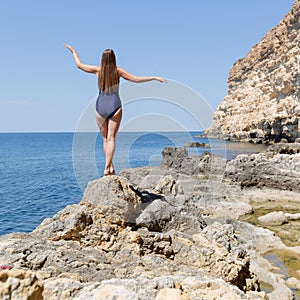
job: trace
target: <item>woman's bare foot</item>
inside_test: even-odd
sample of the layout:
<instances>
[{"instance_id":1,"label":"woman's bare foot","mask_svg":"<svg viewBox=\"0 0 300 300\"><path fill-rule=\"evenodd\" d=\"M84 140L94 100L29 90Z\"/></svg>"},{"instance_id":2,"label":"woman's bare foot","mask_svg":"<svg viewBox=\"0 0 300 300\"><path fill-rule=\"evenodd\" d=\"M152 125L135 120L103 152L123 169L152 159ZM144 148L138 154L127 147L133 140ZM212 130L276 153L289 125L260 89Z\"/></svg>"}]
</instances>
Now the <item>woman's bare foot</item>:
<instances>
[{"instance_id":1,"label":"woman's bare foot","mask_svg":"<svg viewBox=\"0 0 300 300\"><path fill-rule=\"evenodd\" d=\"M115 171L113 165L110 169L110 175L115 175Z\"/></svg>"},{"instance_id":2,"label":"woman's bare foot","mask_svg":"<svg viewBox=\"0 0 300 300\"><path fill-rule=\"evenodd\" d=\"M105 175L103 176L111 175L110 172L110 170L109 169L105 169L103 174Z\"/></svg>"},{"instance_id":3,"label":"woman's bare foot","mask_svg":"<svg viewBox=\"0 0 300 300\"><path fill-rule=\"evenodd\" d=\"M104 176L111 175L115 175L115 172L114 167L109 167L111 168L105 168L104 172Z\"/></svg>"}]
</instances>

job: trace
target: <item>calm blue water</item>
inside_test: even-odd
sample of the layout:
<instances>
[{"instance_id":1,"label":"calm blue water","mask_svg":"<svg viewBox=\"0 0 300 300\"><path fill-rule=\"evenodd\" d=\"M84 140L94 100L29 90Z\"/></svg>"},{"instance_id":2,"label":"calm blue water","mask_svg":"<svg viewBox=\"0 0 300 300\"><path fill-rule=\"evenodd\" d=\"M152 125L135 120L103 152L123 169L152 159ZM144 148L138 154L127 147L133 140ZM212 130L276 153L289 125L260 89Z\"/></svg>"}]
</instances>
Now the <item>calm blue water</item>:
<instances>
[{"instance_id":1,"label":"calm blue water","mask_svg":"<svg viewBox=\"0 0 300 300\"><path fill-rule=\"evenodd\" d=\"M67 205L77 203L81 200L83 191L88 181L99 178L103 172L104 164L104 158L101 138L95 134L83 133L74 135L73 133L1 133L0 138L0 199L1 203L0 218L0 235L16 231L25 232L31 231L41 223L43 219L52 216ZM115 158L115 167L117 172L123 168L153 165L160 165L162 149L167 146L174 146L179 147L192 140L209 143L212 147L211 151L231 159L240 153L246 153L257 152L261 150L258 146L238 143L228 143L217 140L211 140L194 137L200 134L199 132L183 133L119 133ZM191 154L200 154L205 150L195 150L191 149ZM77 143L72 146L75 139Z\"/></svg>"}]
</instances>

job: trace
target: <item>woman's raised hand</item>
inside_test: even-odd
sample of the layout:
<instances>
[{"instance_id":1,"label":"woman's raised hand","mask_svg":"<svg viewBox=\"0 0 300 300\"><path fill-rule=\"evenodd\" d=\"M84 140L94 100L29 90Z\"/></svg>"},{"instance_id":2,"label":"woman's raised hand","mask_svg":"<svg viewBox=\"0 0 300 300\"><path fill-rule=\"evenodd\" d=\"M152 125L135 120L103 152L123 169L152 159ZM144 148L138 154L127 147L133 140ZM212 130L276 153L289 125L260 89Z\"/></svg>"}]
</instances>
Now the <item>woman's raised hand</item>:
<instances>
[{"instance_id":1,"label":"woman's raised hand","mask_svg":"<svg viewBox=\"0 0 300 300\"><path fill-rule=\"evenodd\" d=\"M155 76L155 80L160 81L162 83L167 83L167 80L164 78Z\"/></svg>"},{"instance_id":2,"label":"woman's raised hand","mask_svg":"<svg viewBox=\"0 0 300 300\"><path fill-rule=\"evenodd\" d=\"M73 49L70 45L66 44L63 45L73 53L74 51L75 53L75 49Z\"/></svg>"}]
</instances>

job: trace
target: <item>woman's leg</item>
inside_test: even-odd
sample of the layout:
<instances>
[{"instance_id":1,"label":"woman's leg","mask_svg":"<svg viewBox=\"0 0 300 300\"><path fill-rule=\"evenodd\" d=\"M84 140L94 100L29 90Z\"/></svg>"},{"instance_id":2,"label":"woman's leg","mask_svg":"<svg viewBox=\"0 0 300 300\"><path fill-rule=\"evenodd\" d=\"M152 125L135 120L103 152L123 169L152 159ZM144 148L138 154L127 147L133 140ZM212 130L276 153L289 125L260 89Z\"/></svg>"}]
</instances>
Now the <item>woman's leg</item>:
<instances>
[{"instance_id":1,"label":"woman's leg","mask_svg":"<svg viewBox=\"0 0 300 300\"><path fill-rule=\"evenodd\" d=\"M107 134L105 150L106 160L105 173L109 174L111 175L115 173L114 167L113 164L113 158L115 150L116 144L116 137L118 132L122 117L122 108L120 108L111 118L106 121L108 122L107 129Z\"/></svg>"},{"instance_id":2,"label":"woman's leg","mask_svg":"<svg viewBox=\"0 0 300 300\"><path fill-rule=\"evenodd\" d=\"M102 136L103 142L103 148L105 156L106 157L107 140L108 128L108 120L102 117L96 112L96 121ZM107 175L105 171L104 170L104 175Z\"/></svg>"}]
</instances>

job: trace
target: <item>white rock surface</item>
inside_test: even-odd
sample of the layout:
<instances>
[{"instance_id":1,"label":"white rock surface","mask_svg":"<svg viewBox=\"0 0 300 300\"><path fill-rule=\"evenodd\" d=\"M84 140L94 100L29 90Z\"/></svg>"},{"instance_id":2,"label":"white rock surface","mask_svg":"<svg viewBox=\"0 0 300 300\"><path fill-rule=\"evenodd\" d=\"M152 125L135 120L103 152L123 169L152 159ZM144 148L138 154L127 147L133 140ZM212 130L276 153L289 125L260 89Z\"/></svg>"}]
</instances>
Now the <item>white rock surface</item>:
<instances>
[{"instance_id":1,"label":"white rock surface","mask_svg":"<svg viewBox=\"0 0 300 300\"><path fill-rule=\"evenodd\" d=\"M276 212L272 212L258 218L258 220L261 224L268 225L281 225L287 222L287 218L284 212L280 211L279 212L275 211Z\"/></svg>"}]
</instances>

